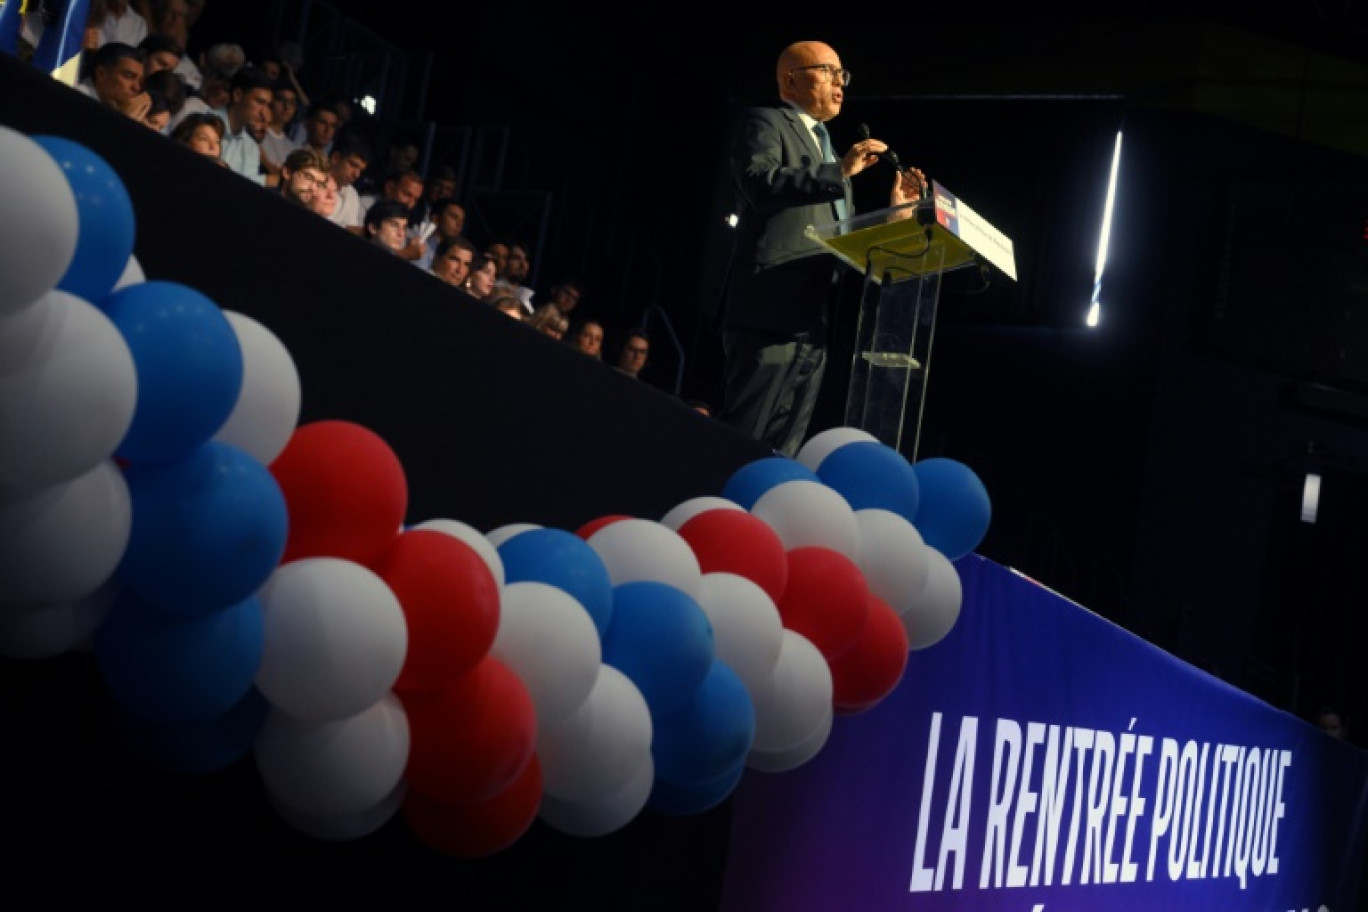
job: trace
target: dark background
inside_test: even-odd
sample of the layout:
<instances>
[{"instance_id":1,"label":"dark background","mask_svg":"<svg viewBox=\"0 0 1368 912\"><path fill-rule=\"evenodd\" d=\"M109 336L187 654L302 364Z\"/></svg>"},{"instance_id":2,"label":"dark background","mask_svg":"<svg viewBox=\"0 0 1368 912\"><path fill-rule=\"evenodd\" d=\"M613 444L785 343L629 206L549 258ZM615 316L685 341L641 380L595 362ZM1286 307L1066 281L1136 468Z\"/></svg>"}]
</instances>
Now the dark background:
<instances>
[{"instance_id":1,"label":"dark background","mask_svg":"<svg viewBox=\"0 0 1368 912\"><path fill-rule=\"evenodd\" d=\"M1368 48L1360 5L1315 3L1072 5L955 4L953 11L749 5L743 10L666 6L630 11L502 5L210 2L194 41L236 40L257 56L284 39L303 44L310 92L341 82L383 99L369 128L380 141L410 137L436 162L460 167L472 236L515 235L531 243L537 289L572 271L590 285L584 308L618 329L648 321L654 337L651 383L715 402L720 352L709 318L728 244L723 156L729 121L741 105L772 100L774 57L792 39L828 41L855 75L834 139L849 143L861 121L1015 240L1020 282L995 275L986 292L956 276L944 292L920 456L951 455L979 472L994 501L993 527L979 549L1219 677L1301 717L1332 701L1358 722L1368 711L1359 630L1368 504L1367 172ZM32 738L15 790L29 786L30 859L69 850L110 879L104 895L166 901L239 865L244 892L277 867L292 897L306 902L310 882L335 906L527 908L558 899L575 908L707 908L725 850L726 810L683 821L647 815L609 841L566 840L539 826L509 853L476 865L434 857L396 826L359 846L318 845L275 822L248 770L213 785L166 780L113 753L98 735L97 683L79 656L7 672L6 711L17 737ZM516 378L481 390L471 426L512 436L508 458L482 466L511 497L427 487L412 520L447 511L482 528L517 520L571 527L599 512L656 512L692 493L715 493L728 468L756 452L715 429L704 430L662 397L627 397L591 378L573 401L561 386L576 366L531 338L502 344L513 328L464 315L450 318L472 354L471 372ZM394 364L416 365L395 383L427 378L418 363L456 355L418 333L375 334L385 350L351 376L321 379L364 328L360 297L388 291L387 263L372 268L364 253L355 276L341 271L325 287L358 295L341 323L323 318L333 301L262 316L302 359L308 417L349 417L375 425L426 478L441 474L442 446L462 446L454 430L425 441L422 396L397 404L378 395ZM1126 135L1100 327L1084 328L1107 170L1117 129ZM233 304L250 313L250 269L215 270L212 249L177 259L138 248L152 275L217 273ZM162 224L188 233L227 204L230 188L158 201ZM1314 466L1326 476L1317 524L1297 521L1302 478ZM497 426L499 405L557 416L545 430ZM261 274L309 287L285 249L255 263ZM674 476L653 458L688 440L689 469ZM878 207L886 171L857 181L861 207ZM607 470L620 476L608 505L584 485ZM172 170L178 187L199 186L198 161ZM85 769L67 755L98 751L102 764ZM837 385L821 418L833 421ZM607 408L631 418L612 427Z\"/></svg>"}]
</instances>

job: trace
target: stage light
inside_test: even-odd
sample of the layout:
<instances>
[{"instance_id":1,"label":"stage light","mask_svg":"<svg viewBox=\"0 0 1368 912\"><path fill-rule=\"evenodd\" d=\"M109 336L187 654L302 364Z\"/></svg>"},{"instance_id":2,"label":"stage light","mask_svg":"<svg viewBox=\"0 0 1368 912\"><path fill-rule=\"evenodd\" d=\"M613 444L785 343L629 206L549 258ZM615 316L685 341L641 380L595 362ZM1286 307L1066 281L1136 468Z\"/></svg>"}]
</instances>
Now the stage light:
<instances>
[{"instance_id":1,"label":"stage light","mask_svg":"<svg viewBox=\"0 0 1368 912\"><path fill-rule=\"evenodd\" d=\"M1123 133L1117 131L1106 196L1097 254L1094 285L1086 322L1090 329L1100 324L1100 297L1108 250L1122 147Z\"/></svg>"},{"instance_id":2,"label":"stage light","mask_svg":"<svg viewBox=\"0 0 1368 912\"><path fill-rule=\"evenodd\" d=\"M374 116L377 106L377 101L373 96L367 95L358 100L359 106L369 114Z\"/></svg>"},{"instance_id":3,"label":"stage light","mask_svg":"<svg viewBox=\"0 0 1368 912\"><path fill-rule=\"evenodd\" d=\"M736 213L731 213L726 216L724 220L729 227L734 228L739 224L739 217Z\"/></svg>"}]
</instances>

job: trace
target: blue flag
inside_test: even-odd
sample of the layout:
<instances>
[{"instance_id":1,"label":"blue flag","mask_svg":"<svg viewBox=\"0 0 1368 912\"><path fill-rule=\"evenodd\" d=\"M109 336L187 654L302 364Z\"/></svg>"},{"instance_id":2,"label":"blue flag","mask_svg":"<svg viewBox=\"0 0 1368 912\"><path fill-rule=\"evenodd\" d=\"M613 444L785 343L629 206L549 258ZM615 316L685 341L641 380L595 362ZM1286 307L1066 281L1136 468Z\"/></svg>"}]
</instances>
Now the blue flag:
<instances>
[{"instance_id":1,"label":"blue flag","mask_svg":"<svg viewBox=\"0 0 1368 912\"><path fill-rule=\"evenodd\" d=\"M68 67L73 70L79 63L90 0L65 0L61 4L62 9L55 24L45 27L34 54L33 63L35 67L54 75ZM72 71L64 81L74 85L76 75Z\"/></svg>"},{"instance_id":2,"label":"blue flag","mask_svg":"<svg viewBox=\"0 0 1368 912\"><path fill-rule=\"evenodd\" d=\"M0 4L0 51L12 55L18 55L18 40L22 26L23 14L23 0L3 0Z\"/></svg>"}]
</instances>

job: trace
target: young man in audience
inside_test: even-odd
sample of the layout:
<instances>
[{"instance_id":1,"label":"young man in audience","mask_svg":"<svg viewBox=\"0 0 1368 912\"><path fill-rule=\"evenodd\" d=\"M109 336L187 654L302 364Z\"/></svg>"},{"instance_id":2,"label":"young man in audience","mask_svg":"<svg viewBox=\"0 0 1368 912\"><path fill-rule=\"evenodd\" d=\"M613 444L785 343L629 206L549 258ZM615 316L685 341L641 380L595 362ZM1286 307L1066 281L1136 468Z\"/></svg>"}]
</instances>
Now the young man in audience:
<instances>
[{"instance_id":1,"label":"young man in audience","mask_svg":"<svg viewBox=\"0 0 1368 912\"><path fill-rule=\"evenodd\" d=\"M586 320L581 322L570 339L572 346L596 360L602 360L602 346L604 338L604 329L601 323L594 320Z\"/></svg>"},{"instance_id":2,"label":"young man in audience","mask_svg":"<svg viewBox=\"0 0 1368 912\"><path fill-rule=\"evenodd\" d=\"M434 227L431 235L426 241L424 254L415 263L421 267L431 269L439 246L445 241L462 235L465 217L464 208L452 198L441 198L434 203L432 209L432 223Z\"/></svg>"},{"instance_id":3,"label":"young man in audience","mask_svg":"<svg viewBox=\"0 0 1368 912\"><path fill-rule=\"evenodd\" d=\"M325 160L315 149L301 148L290 153L280 168L280 191L282 196L307 208L311 208L316 195L327 182Z\"/></svg>"},{"instance_id":4,"label":"young man in audience","mask_svg":"<svg viewBox=\"0 0 1368 912\"><path fill-rule=\"evenodd\" d=\"M371 207L366 214L364 225L366 237L374 243L388 250L396 255L400 255L406 246L406 233L408 208L396 200L381 200Z\"/></svg>"},{"instance_id":5,"label":"young man in audience","mask_svg":"<svg viewBox=\"0 0 1368 912\"><path fill-rule=\"evenodd\" d=\"M329 218L335 223L358 234L362 233L364 214L354 183L365 170L371 158L370 146L359 134L347 133L338 138L329 157L329 173L337 185L337 204Z\"/></svg>"},{"instance_id":6,"label":"young man in audience","mask_svg":"<svg viewBox=\"0 0 1368 912\"><path fill-rule=\"evenodd\" d=\"M361 203L368 213L370 207L381 201L394 201L400 203L404 208L407 220L410 216L413 208L421 197L423 192L423 181L421 175L410 169L389 174L384 183L380 196L368 204L364 197ZM427 246L414 232L410 232L406 243L399 255L407 260L416 261L421 258Z\"/></svg>"},{"instance_id":7,"label":"young man in audience","mask_svg":"<svg viewBox=\"0 0 1368 912\"><path fill-rule=\"evenodd\" d=\"M640 373L645 366L649 355L650 345L649 338L644 329L633 329L628 331L623 340L616 364L616 368L634 379L640 379Z\"/></svg>"},{"instance_id":8,"label":"young man in audience","mask_svg":"<svg viewBox=\"0 0 1368 912\"><path fill-rule=\"evenodd\" d=\"M230 102L225 108L215 111L225 122L226 128L221 156L231 170L259 184L274 186L277 180L262 173L260 146L255 135L264 131L268 121L273 92L272 84L264 74L254 68L244 67L232 76Z\"/></svg>"},{"instance_id":9,"label":"young man in audience","mask_svg":"<svg viewBox=\"0 0 1368 912\"><path fill-rule=\"evenodd\" d=\"M164 70L174 71L183 56L183 50L170 35L152 34L144 38L137 46L144 56L144 78Z\"/></svg>"},{"instance_id":10,"label":"young man in audience","mask_svg":"<svg viewBox=\"0 0 1368 912\"><path fill-rule=\"evenodd\" d=\"M298 99L296 90L291 82L275 79L269 120L261 143L263 167L269 173L273 170L278 170L289 154L300 147L289 138L287 132L297 113Z\"/></svg>"},{"instance_id":11,"label":"young man in audience","mask_svg":"<svg viewBox=\"0 0 1368 912\"><path fill-rule=\"evenodd\" d=\"M336 208L338 200L337 194L338 190L335 178L329 173L325 173L323 185L319 188L310 206L311 210L329 220Z\"/></svg>"},{"instance_id":12,"label":"young man in audience","mask_svg":"<svg viewBox=\"0 0 1368 912\"><path fill-rule=\"evenodd\" d=\"M431 268L432 274L451 285L462 287L469 275L476 253L474 245L467 239L458 235L444 240L438 246Z\"/></svg>"},{"instance_id":13,"label":"young man in audience","mask_svg":"<svg viewBox=\"0 0 1368 912\"><path fill-rule=\"evenodd\" d=\"M336 104L331 101L325 100L312 105L302 125L290 137L298 146L311 146L327 156L331 155L333 143L342 124L342 119Z\"/></svg>"},{"instance_id":14,"label":"young man in audience","mask_svg":"<svg viewBox=\"0 0 1368 912\"><path fill-rule=\"evenodd\" d=\"M522 243L512 242L507 247L507 255L500 269L496 285L513 293L522 303L529 313L533 312L533 290L525 284L530 271L530 260L527 249Z\"/></svg>"}]
</instances>

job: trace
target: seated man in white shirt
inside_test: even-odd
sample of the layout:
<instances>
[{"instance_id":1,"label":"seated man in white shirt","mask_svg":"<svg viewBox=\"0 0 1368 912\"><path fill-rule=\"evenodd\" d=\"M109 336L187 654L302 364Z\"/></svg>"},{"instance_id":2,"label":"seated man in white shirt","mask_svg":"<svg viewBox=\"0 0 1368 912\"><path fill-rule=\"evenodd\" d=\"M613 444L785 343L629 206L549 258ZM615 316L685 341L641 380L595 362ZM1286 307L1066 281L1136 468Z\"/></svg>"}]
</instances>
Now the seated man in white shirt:
<instances>
[{"instance_id":1,"label":"seated man in white shirt","mask_svg":"<svg viewBox=\"0 0 1368 912\"><path fill-rule=\"evenodd\" d=\"M274 186L277 182L273 175L269 180L261 166L261 153L257 135L263 134L269 119L269 114L273 93L273 85L263 72L250 67L244 67L234 74L230 86L230 100L226 107L215 111L228 126L223 139L221 157L231 170L262 185Z\"/></svg>"},{"instance_id":2,"label":"seated man in white shirt","mask_svg":"<svg viewBox=\"0 0 1368 912\"><path fill-rule=\"evenodd\" d=\"M364 172L371 158L371 148L364 138L354 133L343 133L333 144L333 150L329 156L329 175L335 180L337 187L337 203L329 217L331 221L357 234L361 234L364 215L354 183Z\"/></svg>"},{"instance_id":3,"label":"seated man in white shirt","mask_svg":"<svg viewBox=\"0 0 1368 912\"><path fill-rule=\"evenodd\" d=\"M101 37L100 42L101 46L114 41L136 47L150 32L146 20L131 8L127 0L106 0L105 5L106 15L99 27Z\"/></svg>"},{"instance_id":4,"label":"seated man in white shirt","mask_svg":"<svg viewBox=\"0 0 1368 912\"><path fill-rule=\"evenodd\" d=\"M100 47L91 58L90 76L77 84L77 90L141 122L150 106L150 100L142 90L144 63L142 51L120 42L110 42Z\"/></svg>"}]
</instances>

